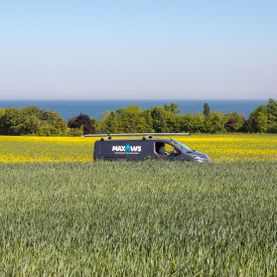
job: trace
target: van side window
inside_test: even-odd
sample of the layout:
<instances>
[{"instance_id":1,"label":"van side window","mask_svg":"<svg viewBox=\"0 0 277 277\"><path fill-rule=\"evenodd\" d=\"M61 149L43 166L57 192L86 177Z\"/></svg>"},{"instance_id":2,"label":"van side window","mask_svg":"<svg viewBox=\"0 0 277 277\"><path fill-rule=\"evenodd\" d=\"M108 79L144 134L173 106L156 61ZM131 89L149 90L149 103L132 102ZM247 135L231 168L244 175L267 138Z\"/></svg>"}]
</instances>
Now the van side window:
<instances>
[{"instance_id":1,"label":"van side window","mask_svg":"<svg viewBox=\"0 0 277 277\"><path fill-rule=\"evenodd\" d=\"M166 143L165 146L165 152L170 155L174 154L175 147L171 145Z\"/></svg>"},{"instance_id":2,"label":"van side window","mask_svg":"<svg viewBox=\"0 0 277 277\"><path fill-rule=\"evenodd\" d=\"M160 155L161 156L170 156L174 155L179 154L179 152L175 147L170 144L167 143L157 142L155 146L156 153Z\"/></svg>"}]
</instances>

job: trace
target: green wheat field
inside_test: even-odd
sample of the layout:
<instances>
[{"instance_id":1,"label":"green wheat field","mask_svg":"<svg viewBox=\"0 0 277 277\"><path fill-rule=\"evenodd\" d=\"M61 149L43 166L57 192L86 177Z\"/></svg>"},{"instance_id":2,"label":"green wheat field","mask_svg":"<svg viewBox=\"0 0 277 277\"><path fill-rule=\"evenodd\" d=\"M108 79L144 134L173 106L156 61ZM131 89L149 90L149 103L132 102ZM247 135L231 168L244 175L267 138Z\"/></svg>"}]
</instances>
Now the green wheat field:
<instances>
[{"instance_id":1,"label":"green wheat field","mask_svg":"<svg viewBox=\"0 0 277 277\"><path fill-rule=\"evenodd\" d=\"M276 157L261 159L261 153L257 160L229 160L206 164L179 162L148 161L144 162L47 162L0 163L0 276L277 276L277 164ZM276 156L276 144L270 143L269 149ZM3 152L8 155L7 151L19 153L19 149L13 148L9 142L10 149ZM260 140L265 146L267 137L263 140L261 135ZM212 148L216 154L216 144Z\"/></svg>"}]
</instances>

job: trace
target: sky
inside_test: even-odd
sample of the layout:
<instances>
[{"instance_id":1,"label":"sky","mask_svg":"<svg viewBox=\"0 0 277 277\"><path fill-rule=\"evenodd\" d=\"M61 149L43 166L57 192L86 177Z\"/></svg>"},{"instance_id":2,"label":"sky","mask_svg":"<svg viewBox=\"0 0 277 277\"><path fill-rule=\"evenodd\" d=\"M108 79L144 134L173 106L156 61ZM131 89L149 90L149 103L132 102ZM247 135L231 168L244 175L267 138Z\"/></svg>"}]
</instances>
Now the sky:
<instances>
[{"instance_id":1,"label":"sky","mask_svg":"<svg viewBox=\"0 0 277 277\"><path fill-rule=\"evenodd\" d=\"M178 99L261 99L277 97L277 0L271 0L107 0L9 0L0 2L0 99Z\"/></svg>"}]
</instances>

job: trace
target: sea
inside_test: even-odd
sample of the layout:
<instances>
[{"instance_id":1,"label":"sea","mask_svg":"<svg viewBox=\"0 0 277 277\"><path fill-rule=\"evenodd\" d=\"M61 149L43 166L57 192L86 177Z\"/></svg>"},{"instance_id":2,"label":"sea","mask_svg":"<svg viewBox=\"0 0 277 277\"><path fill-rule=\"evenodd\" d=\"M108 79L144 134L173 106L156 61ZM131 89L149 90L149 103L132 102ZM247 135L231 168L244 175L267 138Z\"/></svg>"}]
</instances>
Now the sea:
<instances>
[{"instance_id":1,"label":"sea","mask_svg":"<svg viewBox=\"0 0 277 277\"><path fill-rule=\"evenodd\" d=\"M203 112L203 103L208 103L212 111L216 111L224 113L235 112L241 113L247 118L252 110L258 106L266 103L267 99L261 100L208 100L210 99L202 100L178 100L174 99L158 100L109 100L0 100L0 107L3 108L10 106L17 108L23 108L31 105L36 106L42 109L45 109L57 112L66 120L68 120L74 116L78 115L81 113L86 114L99 120L103 113L116 110L120 108L135 105L143 109L146 109L155 106L161 106L165 104L175 103L179 106L180 113L190 113Z\"/></svg>"}]
</instances>

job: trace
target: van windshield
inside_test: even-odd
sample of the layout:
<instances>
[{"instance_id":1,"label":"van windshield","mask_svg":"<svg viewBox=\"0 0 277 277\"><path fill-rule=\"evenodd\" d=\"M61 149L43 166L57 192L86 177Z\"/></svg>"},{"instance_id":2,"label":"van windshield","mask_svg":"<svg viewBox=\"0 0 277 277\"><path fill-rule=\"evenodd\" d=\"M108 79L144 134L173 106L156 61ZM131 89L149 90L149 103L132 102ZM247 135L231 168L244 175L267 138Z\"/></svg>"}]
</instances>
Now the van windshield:
<instances>
[{"instance_id":1,"label":"van windshield","mask_svg":"<svg viewBox=\"0 0 277 277\"><path fill-rule=\"evenodd\" d=\"M180 149L186 152L193 152L190 148L183 144L175 140L172 140L172 143L178 147Z\"/></svg>"}]
</instances>

